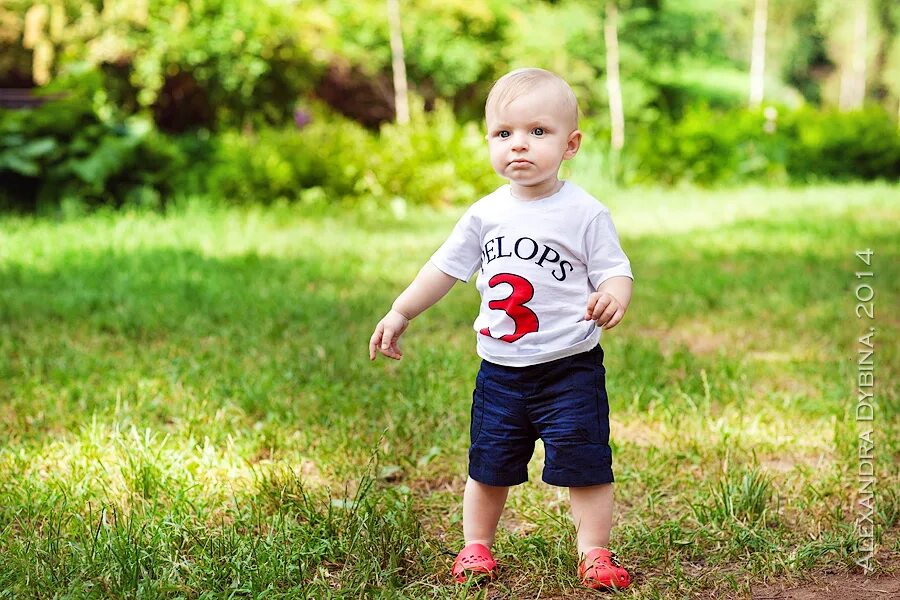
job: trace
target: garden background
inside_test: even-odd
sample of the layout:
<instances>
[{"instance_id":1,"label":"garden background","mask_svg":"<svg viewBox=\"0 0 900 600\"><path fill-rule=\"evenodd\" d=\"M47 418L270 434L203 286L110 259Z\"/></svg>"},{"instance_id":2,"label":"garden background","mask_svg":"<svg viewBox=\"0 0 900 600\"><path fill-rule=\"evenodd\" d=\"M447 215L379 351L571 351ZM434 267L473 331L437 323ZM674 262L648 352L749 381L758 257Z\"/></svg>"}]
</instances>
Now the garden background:
<instances>
[{"instance_id":1,"label":"garden background","mask_svg":"<svg viewBox=\"0 0 900 600\"><path fill-rule=\"evenodd\" d=\"M612 542L636 580L626 597L824 597L833 588L844 598L900 595L900 404L897 383L900 133L900 7L886 0L562 1L347 1L130 0L101 2L2 0L0 18L0 597L593 598L579 587L566 496L540 482L541 446L531 466L532 481L512 492L496 547L504 570L486 587L453 587L446 573L458 547L472 383L478 365L471 328L478 294L464 284L410 326L402 362L368 362L367 345L373 326L472 201L503 183L489 167L481 115L491 82L513 67L542 66L564 75L579 96L585 145L562 172L609 205L637 276L634 302L622 324L604 335L618 506ZM858 419L858 396L874 390L872 421ZM859 568L872 542L871 572ZM860 374L873 362L874 388Z\"/></svg>"}]
</instances>

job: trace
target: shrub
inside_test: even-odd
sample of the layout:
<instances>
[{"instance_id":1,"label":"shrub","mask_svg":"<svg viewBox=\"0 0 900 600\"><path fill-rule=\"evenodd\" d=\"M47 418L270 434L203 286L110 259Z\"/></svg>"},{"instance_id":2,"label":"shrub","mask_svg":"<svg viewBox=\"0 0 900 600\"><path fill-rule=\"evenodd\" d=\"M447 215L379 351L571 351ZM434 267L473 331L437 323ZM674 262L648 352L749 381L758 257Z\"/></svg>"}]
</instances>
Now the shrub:
<instances>
[{"instance_id":1,"label":"shrub","mask_svg":"<svg viewBox=\"0 0 900 600\"><path fill-rule=\"evenodd\" d=\"M413 110L410 125L388 124L382 127L367 181L373 183L363 188L364 193L385 198L401 197L415 203L436 205L473 201L501 183L490 165L484 133L475 123L458 124L449 106L439 102L431 114Z\"/></svg>"},{"instance_id":2,"label":"shrub","mask_svg":"<svg viewBox=\"0 0 900 600\"><path fill-rule=\"evenodd\" d=\"M884 178L896 180L900 175L900 137L896 125L882 109L871 107L861 111L844 113L806 108L790 111L784 109L713 111L705 107L689 109L680 121L662 119L650 126L636 130L631 147L626 149L632 168L627 179L639 182L661 182L670 184L686 180L705 185L738 183L753 180L781 182L788 180L802 182L814 178L845 179L867 179Z\"/></svg>"},{"instance_id":3,"label":"shrub","mask_svg":"<svg viewBox=\"0 0 900 600\"><path fill-rule=\"evenodd\" d=\"M75 93L65 98L49 102L37 109L21 111L0 111L0 207L23 209L52 209L69 200L93 204L130 204L157 205L175 189L176 174L184 167L184 158L178 147L156 132L148 120L139 118L123 120L102 119L94 109L92 100L84 94Z\"/></svg>"},{"instance_id":4,"label":"shrub","mask_svg":"<svg viewBox=\"0 0 900 600\"><path fill-rule=\"evenodd\" d=\"M863 110L844 113L833 110L819 110L804 108L786 115L782 131L788 146L786 168L793 179L803 181L811 178L850 179L869 179L884 178L894 180L900 179L900 134L896 125L885 111L875 106L869 106Z\"/></svg>"},{"instance_id":5,"label":"shrub","mask_svg":"<svg viewBox=\"0 0 900 600\"><path fill-rule=\"evenodd\" d=\"M385 124L378 135L349 120L317 110L310 123L299 129L264 129L248 136L232 132L219 136L214 164L207 179L209 192L230 202L255 201L265 202L277 199L338 202L349 199L390 201L398 197L413 203L442 204L474 199L498 183L488 162L484 141L474 125L459 126L449 108L441 105L431 114L415 111L410 125Z\"/></svg>"},{"instance_id":6,"label":"shrub","mask_svg":"<svg viewBox=\"0 0 900 600\"><path fill-rule=\"evenodd\" d=\"M0 41L33 52L33 80L41 86L86 65L106 71L105 91L117 105L131 113L152 108L160 128L170 131L183 131L199 127L240 126L246 123L283 123L288 120L297 95L310 89L323 68L319 38L330 22L316 17L322 10L313 3L245 2L238 0L207 0L200 2L169 0L118 3L90 2L82 0L7 0L8 12L0 4L0 21L5 29Z\"/></svg>"},{"instance_id":7,"label":"shrub","mask_svg":"<svg viewBox=\"0 0 900 600\"><path fill-rule=\"evenodd\" d=\"M372 134L356 123L339 117L325 119L319 114L304 128L266 128L248 135L233 131L218 135L213 166L206 181L206 191L229 203L256 202L269 202L279 199L296 200L304 197L310 199L323 194L330 200L338 200L353 195L375 145Z\"/></svg>"}]
</instances>

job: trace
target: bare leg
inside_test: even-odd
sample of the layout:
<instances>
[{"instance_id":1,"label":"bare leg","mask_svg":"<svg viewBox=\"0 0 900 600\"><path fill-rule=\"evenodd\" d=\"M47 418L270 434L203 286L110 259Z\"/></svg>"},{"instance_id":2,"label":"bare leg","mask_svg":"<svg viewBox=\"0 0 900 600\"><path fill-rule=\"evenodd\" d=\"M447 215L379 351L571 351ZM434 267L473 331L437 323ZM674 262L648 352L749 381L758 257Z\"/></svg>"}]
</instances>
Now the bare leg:
<instances>
[{"instance_id":1,"label":"bare leg","mask_svg":"<svg viewBox=\"0 0 900 600\"><path fill-rule=\"evenodd\" d=\"M510 488L485 485L469 478L466 484L463 502L463 528L466 545L479 542L490 549L493 543L499 519L502 513L508 493Z\"/></svg>"},{"instance_id":2,"label":"bare leg","mask_svg":"<svg viewBox=\"0 0 900 600\"><path fill-rule=\"evenodd\" d=\"M608 547L612 523L613 503L613 483L582 487L570 487L571 510L577 534L577 541L579 556L583 557L592 549L598 547Z\"/></svg>"}]
</instances>

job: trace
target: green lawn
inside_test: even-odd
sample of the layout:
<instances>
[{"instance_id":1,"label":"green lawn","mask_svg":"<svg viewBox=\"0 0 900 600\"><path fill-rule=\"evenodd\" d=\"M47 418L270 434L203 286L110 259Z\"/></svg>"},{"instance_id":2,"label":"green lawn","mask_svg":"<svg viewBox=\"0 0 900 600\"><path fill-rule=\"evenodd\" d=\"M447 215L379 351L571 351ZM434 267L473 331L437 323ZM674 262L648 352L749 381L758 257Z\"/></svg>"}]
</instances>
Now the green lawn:
<instances>
[{"instance_id":1,"label":"green lawn","mask_svg":"<svg viewBox=\"0 0 900 600\"><path fill-rule=\"evenodd\" d=\"M415 321L405 337L405 360L368 362L367 343L373 326L451 228L461 210L412 209L405 219L371 213L306 216L293 207L222 209L186 204L166 214L100 214L63 221L0 217L0 598L48 597L233 598L462 598L593 597L575 579L574 534L564 493L540 482L541 447L531 465L532 481L512 492L496 546L502 576L487 588L460 589L447 582L451 560L458 549L472 383L478 366L471 323L478 308L474 285L458 285L446 299ZM874 322L854 316L856 271L874 270L877 414L874 424L879 570L897 562L900 543L900 415L897 306L900 302L900 187L861 185L781 189L625 191L606 198L636 273L635 299L622 325L604 335L617 495L613 545L635 579L629 598L741 595L763 580L798 580L823 570L849 570L856 556L857 423L854 417L857 340ZM873 267L866 268L853 252L873 248Z\"/></svg>"}]
</instances>

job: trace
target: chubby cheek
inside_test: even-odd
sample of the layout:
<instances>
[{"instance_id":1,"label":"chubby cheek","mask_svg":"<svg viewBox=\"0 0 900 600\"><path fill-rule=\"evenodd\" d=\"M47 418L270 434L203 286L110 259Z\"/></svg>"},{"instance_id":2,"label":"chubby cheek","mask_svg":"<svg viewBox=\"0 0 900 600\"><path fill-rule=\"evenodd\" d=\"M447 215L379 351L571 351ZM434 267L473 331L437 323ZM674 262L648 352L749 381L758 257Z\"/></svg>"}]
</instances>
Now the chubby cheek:
<instances>
[{"instance_id":1,"label":"chubby cheek","mask_svg":"<svg viewBox=\"0 0 900 600\"><path fill-rule=\"evenodd\" d=\"M499 173L504 172L505 168L505 158L502 152L491 148L490 151L490 159L493 169Z\"/></svg>"},{"instance_id":2,"label":"chubby cheek","mask_svg":"<svg viewBox=\"0 0 900 600\"><path fill-rule=\"evenodd\" d=\"M552 145L549 140L541 144L535 146L532 150L535 161L546 162L556 156L561 156L563 152L553 145Z\"/></svg>"}]
</instances>

